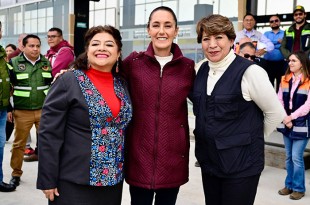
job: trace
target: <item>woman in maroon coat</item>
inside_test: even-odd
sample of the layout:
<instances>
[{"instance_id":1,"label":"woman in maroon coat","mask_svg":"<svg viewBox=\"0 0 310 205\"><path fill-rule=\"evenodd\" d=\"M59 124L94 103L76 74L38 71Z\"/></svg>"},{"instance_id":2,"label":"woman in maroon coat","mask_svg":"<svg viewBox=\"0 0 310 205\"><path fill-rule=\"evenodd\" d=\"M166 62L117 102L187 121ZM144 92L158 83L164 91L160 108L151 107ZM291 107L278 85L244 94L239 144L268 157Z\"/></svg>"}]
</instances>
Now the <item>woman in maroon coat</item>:
<instances>
[{"instance_id":1,"label":"woman in maroon coat","mask_svg":"<svg viewBox=\"0 0 310 205\"><path fill-rule=\"evenodd\" d=\"M188 181L189 145L189 134L187 102L187 97L192 87L195 76L194 61L184 57L178 45L174 44L173 40L178 34L177 20L173 11L167 7L162 6L153 10L150 15L147 30L151 38L151 42L146 51L138 53L134 52L124 60L124 65L127 78L133 106L133 119L128 131L128 135L126 147L127 153L125 162L126 182L130 185L131 205L151 205L155 194L155 204L175 205L179 187Z\"/></svg>"}]
</instances>

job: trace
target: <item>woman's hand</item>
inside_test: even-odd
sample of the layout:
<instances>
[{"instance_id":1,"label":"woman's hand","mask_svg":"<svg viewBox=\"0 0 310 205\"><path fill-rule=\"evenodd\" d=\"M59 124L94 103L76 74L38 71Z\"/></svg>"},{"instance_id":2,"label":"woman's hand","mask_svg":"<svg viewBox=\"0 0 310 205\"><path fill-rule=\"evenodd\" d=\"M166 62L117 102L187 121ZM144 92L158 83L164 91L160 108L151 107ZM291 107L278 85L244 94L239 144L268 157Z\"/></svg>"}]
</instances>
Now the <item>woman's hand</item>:
<instances>
[{"instance_id":1,"label":"woman's hand","mask_svg":"<svg viewBox=\"0 0 310 205\"><path fill-rule=\"evenodd\" d=\"M286 126L289 122L293 121L292 120L291 116L286 116L283 121L283 122Z\"/></svg>"},{"instance_id":2,"label":"woman's hand","mask_svg":"<svg viewBox=\"0 0 310 205\"><path fill-rule=\"evenodd\" d=\"M51 201L54 201L54 196L56 196L54 195L59 196L58 189L56 188L52 189L46 190L42 190L45 195L45 197Z\"/></svg>"},{"instance_id":3,"label":"woman's hand","mask_svg":"<svg viewBox=\"0 0 310 205\"><path fill-rule=\"evenodd\" d=\"M286 127L288 127L290 130L293 126L292 122L290 122L286 124L285 123Z\"/></svg>"},{"instance_id":4,"label":"woman's hand","mask_svg":"<svg viewBox=\"0 0 310 205\"><path fill-rule=\"evenodd\" d=\"M61 69L63 70L59 70L61 71L55 75L53 79L52 84L56 81L57 78L68 71L68 69Z\"/></svg>"}]
</instances>

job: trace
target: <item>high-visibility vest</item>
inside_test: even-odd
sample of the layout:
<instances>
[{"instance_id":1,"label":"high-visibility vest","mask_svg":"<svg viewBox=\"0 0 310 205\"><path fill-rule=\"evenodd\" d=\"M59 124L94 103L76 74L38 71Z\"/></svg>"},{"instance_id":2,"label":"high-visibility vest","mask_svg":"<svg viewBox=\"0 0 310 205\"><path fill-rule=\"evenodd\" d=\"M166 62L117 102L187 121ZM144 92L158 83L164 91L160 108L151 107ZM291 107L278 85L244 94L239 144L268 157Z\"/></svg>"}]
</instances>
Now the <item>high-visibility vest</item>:
<instances>
[{"instance_id":1,"label":"high-visibility vest","mask_svg":"<svg viewBox=\"0 0 310 205\"><path fill-rule=\"evenodd\" d=\"M10 80L8 72L8 69L6 61L5 62L6 53L3 47L1 45L0 48L0 110L6 109L9 104L10 90Z\"/></svg>"},{"instance_id":2,"label":"high-visibility vest","mask_svg":"<svg viewBox=\"0 0 310 205\"><path fill-rule=\"evenodd\" d=\"M21 109L30 110L41 109L43 105L45 98L49 88L49 85L52 79L50 62L42 55L40 55L40 60L35 63L35 66L31 63L25 58L23 54L11 59L12 65L10 68L13 72L15 76L15 82L12 82L14 86L13 99L14 105L14 109Z\"/></svg>"}]
</instances>

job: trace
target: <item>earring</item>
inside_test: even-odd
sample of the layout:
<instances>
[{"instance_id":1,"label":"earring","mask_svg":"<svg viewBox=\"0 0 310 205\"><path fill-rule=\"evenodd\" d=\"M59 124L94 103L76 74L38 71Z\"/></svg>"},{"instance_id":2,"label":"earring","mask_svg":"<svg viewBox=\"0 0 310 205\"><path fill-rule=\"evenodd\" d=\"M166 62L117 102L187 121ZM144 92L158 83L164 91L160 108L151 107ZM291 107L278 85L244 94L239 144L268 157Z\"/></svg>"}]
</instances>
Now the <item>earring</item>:
<instances>
[{"instance_id":1,"label":"earring","mask_svg":"<svg viewBox=\"0 0 310 205\"><path fill-rule=\"evenodd\" d=\"M120 72L119 71L119 66L118 68L119 64L119 61L117 59L116 66L116 73Z\"/></svg>"}]
</instances>

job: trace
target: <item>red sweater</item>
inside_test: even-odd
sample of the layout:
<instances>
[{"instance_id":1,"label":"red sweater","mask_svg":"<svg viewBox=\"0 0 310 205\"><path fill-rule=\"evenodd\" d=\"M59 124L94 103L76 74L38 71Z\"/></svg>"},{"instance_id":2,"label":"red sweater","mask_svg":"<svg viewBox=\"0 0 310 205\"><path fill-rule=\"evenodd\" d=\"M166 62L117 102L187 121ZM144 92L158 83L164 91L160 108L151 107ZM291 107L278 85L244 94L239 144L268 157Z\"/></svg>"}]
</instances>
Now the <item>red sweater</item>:
<instances>
[{"instance_id":1,"label":"red sweater","mask_svg":"<svg viewBox=\"0 0 310 205\"><path fill-rule=\"evenodd\" d=\"M111 72L102 72L92 68L89 68L85 73L100 93L106 102L115 118L118 114L120 110L121 104L120 100L116 95L114 89L114 85L113 76Z\"/></svg>"}]
</instances>

